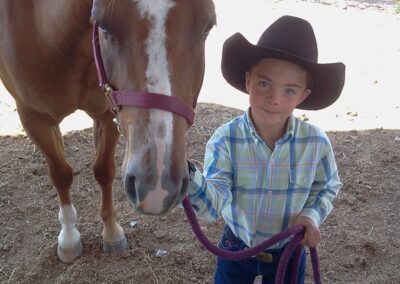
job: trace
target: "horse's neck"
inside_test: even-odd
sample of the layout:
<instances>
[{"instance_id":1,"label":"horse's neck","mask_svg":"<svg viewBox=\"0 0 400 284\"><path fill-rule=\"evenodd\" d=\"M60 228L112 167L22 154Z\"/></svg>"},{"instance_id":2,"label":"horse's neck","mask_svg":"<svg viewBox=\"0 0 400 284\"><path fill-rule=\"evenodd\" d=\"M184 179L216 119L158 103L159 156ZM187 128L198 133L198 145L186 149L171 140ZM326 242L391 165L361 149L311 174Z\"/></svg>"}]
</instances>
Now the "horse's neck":
<instances>
[{"instance_id":1,"label":"horse's neck","mask_svg":"<svg viewBox=\"0 0 400 284\"><path fill-rule=\"evenodd\" d=\"M48 20L52 21L57 20L70 19L71 17L76 20L79 20L83 18L89 19L90 15L90 11L92 6L93 0L35 0L34 5L37 6L37 11L41 11L46 13Z\"/></svg>"},{"instance_id":2,"label":"horse's neck","mask_svg":"<svg viewBox=\"0 0 400 284\"><path fill-rule=\"evenodd\" d=\"M92 4L92 0L36 0L34 6L35 4L35 22L37 23L38 33L44 38L50 39L51 43L58 45L63 43L61 41L74 41L76 36L82 36L82 33L90 27L90 13Z\"/></svg>"},{"instance_id":3,"label":"horse's neck","mask_svg":"<svg viewBox=\"0 0 400 284\"><path fill-rule=\"evenodd\" d=\"M90 20L92 0L34 0L34 13L32 22L36 24L35 31L35 39L47 53L48 58L54 58L62 54L76 53L77 49L86 56L91 56L90 41L90 35L91 27Z\"/></svg>"}]
</instances>

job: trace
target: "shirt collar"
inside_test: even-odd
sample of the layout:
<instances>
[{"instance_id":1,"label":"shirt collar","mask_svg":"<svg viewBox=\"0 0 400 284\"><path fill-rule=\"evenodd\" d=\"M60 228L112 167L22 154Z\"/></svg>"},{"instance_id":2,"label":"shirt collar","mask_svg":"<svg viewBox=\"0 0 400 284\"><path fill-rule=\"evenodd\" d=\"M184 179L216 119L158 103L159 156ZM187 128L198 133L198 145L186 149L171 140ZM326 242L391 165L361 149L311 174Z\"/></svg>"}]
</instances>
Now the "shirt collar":
<instances>
[{"instance_id":1,"label":"shirt collar","mask_svg":"<svg viewBox=\"0 0 400 284\"><path fill-rule=\"evenodd\" d=\"M288 122L286 130L284 134L277 142L278 143L282 144L288 141L294 136L296 123L296 119L292 113L288 118ZM255 142L264 142L260 135L258 133L255 127L251 118L250 112L250 108L248 108L245 114L245 119L248 126L250 130L252 137L253 138Z\"/></svg>"},{"instance_id":2,"label":"shirt collar","mask_svg":"<svg viewBox=\"0 0 400 284\"><path fill-rule=\"evenodd\" d=\"M282 143L284 143L288 141L293 137L295 132L296 122L297 121L293 114L291 114L288 119L287 127L285 132L281 139L278 141L282 141Z\"/></svg>"}]
</instances>

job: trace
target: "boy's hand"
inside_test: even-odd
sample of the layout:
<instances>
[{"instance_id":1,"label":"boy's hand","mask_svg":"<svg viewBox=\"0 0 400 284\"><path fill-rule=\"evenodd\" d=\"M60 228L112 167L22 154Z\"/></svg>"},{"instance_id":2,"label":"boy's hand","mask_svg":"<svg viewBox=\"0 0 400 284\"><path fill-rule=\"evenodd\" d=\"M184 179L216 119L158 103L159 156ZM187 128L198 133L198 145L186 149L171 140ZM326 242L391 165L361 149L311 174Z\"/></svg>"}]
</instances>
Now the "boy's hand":
<instances>
[{"instance_id":1,"label":"boy's hand","mask_svg":"<svg viewBox=\"0 0 400 284\"><path fill-rule=\"evenodd\" d=\"M321 237L320 231L319 229L313 221L309 218L302 216L298 216L295 220L294 225L303 225L305 228L304 237L301 241L301 245L309 247L315 247L319 244Z\"/></svg>"}]
</instances>

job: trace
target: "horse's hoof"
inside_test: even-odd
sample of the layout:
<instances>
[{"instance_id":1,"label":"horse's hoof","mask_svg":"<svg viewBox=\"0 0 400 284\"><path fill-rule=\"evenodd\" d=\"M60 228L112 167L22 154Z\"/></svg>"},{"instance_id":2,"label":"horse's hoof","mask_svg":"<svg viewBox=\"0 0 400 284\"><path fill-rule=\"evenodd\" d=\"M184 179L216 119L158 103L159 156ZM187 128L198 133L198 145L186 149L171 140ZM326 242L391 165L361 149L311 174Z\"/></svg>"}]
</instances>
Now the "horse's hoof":
<instances>
[{"instance_id":1,"label":"horse's hoof","mask_svg":"<svg viewBox=\"0 0 400 284\"><path fill-rule=\"evenodd\" d=\"M82 253L83 249L82 244L80 240L72 247L62 247L58 245L57 250L57 254L60 260L64 263L71 263L82 255Z\"/></svg>"},{"instance_id":2,"label":"horse's hoof","mask_svg":"<svg viewBox=\"0 0 400 284\"><path fill-rule=\"evenodd\" d=\"M129 246L126 238L124 234L123 237L120 241L113 243L108 243L103 240L103 251L110 254L114 254L115 255L123 252L124 251L128 250Z\"/></svg>"}]
</instances>

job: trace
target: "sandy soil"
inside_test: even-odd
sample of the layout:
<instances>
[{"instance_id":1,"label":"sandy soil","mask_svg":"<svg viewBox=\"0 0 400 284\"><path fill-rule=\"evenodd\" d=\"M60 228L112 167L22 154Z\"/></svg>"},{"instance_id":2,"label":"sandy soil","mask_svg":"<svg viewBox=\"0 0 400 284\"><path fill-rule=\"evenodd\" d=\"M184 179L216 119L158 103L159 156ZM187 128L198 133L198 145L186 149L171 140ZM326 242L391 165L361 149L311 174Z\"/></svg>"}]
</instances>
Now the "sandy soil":
<instances>
[{"instance_id":1,"label":"sandy soil","mask_svg":"<svg viewBox=\"0 0 400 284\"><path fill-rule=\"evenodd\" d=\"M348 68L346 87L342 96L334 106L318 113L302 112L297 113L326 129L333 144L344 187L335 202L335 209L322 227L323 240L319 248L323 283L400 283L400 195L399 191L400 147L400 97L397 93L398 68L400 61L400 38L394 30L400 31L400 19L394 13L393 3L389 1L371 1L365 3L342 1L267 1L255 0L251 6L229 1L233 7L228 12L226 1L216 0L219 27L211 34L208 44L207 71L200 102L196 112L195 124L188 133L187 140L189 158L202 162L205 143L216 127L240 113L246 108L247 98L225 84L216 66L223 39L238 30L254 42L264 28L281 14L292 14L307 18L314 23L320 48L321 62L344 61ZM22 133L10 95L1 94L0 102L0 283L211 283L216 258L201 247L191 232L182 208L176 208L168 217L156 218L136 215L124 195L118 175L114 184L118 218L125 231L130 246L129 250L119 256L110 256L101 252L101 221L98 211L100 193L91 171L93 156L91 129L67 132L72 129L78 129L76 121L82 122L78 114L64 124L66 153L75 173L73 196L79 217L77 226L81 233L84 249L82 257L70 265L62 264L56 256L56 245L59 226L57 219L58 207L56 194L47 176L47 169L44 159L31 142ZM215 243L219 239L222 221L212 224L201 224L207 234ZM124 141L120 141L117 154L118 165L122 161ZM166 256L158 258L154 255L159 249L168 251ZM253 16L265 12L265 21ZM311 272L307 272L307 284L312 282ZM132 220L139 223L133 227L129 225Z\"/></svg>"},{"instance_id":2,"label":"sandy soil","mask_svg":"<svg viewBox=\"0 0 400 284\"><path fill-rule=\"evenodd\" d=\"M167 217L160 218L137 216L125 198L118 176L115 182L116 201L119 219L126 233L131 248L119 257L105 255L101 249L101 222L97 211L100 197L99 189L93 178L91 170L93 155L91 129L68 133L65 137L67 155L75 170L75 179L73 190L74 203L79 215L77 226L81 233L84 246L83 256L70 265L61 264L56 255L56 244L59 227L57 220L58 205L56 195L48 179L45 161L26 137L1 137L0 142L0 172L1 176L0 217L0 283L129 283L211 283L215 260L213 256L204 250L194 237L186 220L183 209L177 208ZM400 278L400 218L398 209L400 198L398 187L400 180L398 173L400 166L400 142L394 140L400 130L372 130L368 131L329 132L334 148L344 187L335 203L335 209L322 228L323 240L319 248L323 283L397 283ZM216 126L243 111L217 105L199 104L195 125L188 133L189 158L202 162L204 145ZM208 236L216 242L220 235L222 222L214 224L201 224ZM124 142L120 142L117 158L120 165L122 161ZM169 251L165 257L158 258L154 255L158 249ZM138 221L138 225L132 228L128 225L132 221ZM308 284L311 280L311 274L307 273Z\"/></svg>"}]
</instances>

